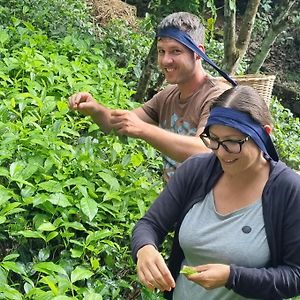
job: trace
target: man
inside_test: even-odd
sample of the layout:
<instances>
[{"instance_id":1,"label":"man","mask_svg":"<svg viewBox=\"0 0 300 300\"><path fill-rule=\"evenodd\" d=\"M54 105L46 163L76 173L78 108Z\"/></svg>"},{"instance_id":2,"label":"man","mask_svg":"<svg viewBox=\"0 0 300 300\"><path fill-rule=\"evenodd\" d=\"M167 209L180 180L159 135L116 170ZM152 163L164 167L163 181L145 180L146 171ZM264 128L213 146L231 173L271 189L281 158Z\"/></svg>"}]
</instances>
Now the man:
<instances>
[{"instance_id":1,"label":"man","mask_svg":"<svg viewBox=\"0 0 300 300\"><path fill-rule=\"evenodd\" d=\"M201 57L217 68L204 54L204 44L205 30L198 17L186 12L178 12L170 15L162 20L158 27L157 42L158 64L169 84L165 89L159 92L150 100L138 108L131 111L106 108L98 102L88 92L80 92L71 96L69 100L69 107L91 117L102 130L107 133L114 129L117 134L143 139L163 154L164 160L164 177L166 181L174 172L178 163L182 162L191 155L201 152L210 152L200 140L199 136L202 132L208 116L210 102L231 86L213 78L206 73L202 66Z\"/></svg>"}]
</instances>

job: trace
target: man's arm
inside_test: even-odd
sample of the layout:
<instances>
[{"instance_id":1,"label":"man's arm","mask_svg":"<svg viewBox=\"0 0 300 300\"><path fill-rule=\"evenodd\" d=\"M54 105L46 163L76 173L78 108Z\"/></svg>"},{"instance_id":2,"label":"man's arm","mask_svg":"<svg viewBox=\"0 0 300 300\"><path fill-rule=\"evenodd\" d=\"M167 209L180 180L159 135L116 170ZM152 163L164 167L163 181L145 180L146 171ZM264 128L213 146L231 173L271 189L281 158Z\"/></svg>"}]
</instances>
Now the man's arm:
<instances>
[{"instance_id":1,"label":"man's arm","mask_svg":"<svg viewBox=\"0 0 300 300\"><path fill-rule=\"evenodd\" d=\"M118 134L143 139L165 155L179 162L183 161L190 156L202 152L209 152L210 150L205 147L199 137L185 136L170 132L159 127L145 112L141 107L132 111L124 110L114 110L107 108L99 103L87 92L81 92L71 96L69 99L69 105L70 109L76 110L87 116L90 116L93 120L105 133L109 133L113 128Z\"/></svg>"},{"instance_id":2,"label":"man's arm","mask_svg":"<svg viewBox=\"0 0 300 300\"><path fill-rule=\"evenodd\" d=\"M118 133L132 137L143 139L165 155L179 162L183 161L192 155L204 152L211 152L205 146L198 136L187 136L176 134L161 128L155 124L153 120L146 114L142 108L139 108L132 111L128 111L116 110L111 113L111 123ZM196 133L200 133L204 130L200 127Z\"/></svg>"},{"instance_id":3,"label":"man's arm","mask_svg":"<svg viewBox=\"0 0 300 300\"><path fill-rule=\"evenodd\" d=\"M109 133L112 129L111 122L110 122L112 110L102 105L95 100L92 95L86 92L79 92L69 97L69 108L73 110L79 111L81 113L86 116L90 116L92 119L105 133Z\"/></svg>"},{"instance_id":4,"label":"man's arm","mask_svg":"<svg viewBox=\"0 0 300 300\"><path fill-rule=\"evenodd\" d=\"M148 128L144 132L143 139L167 156L173 159L178 162L182 162L192 155L207 152L211 152L203 143L198 136L185 136L170 132L159 127L155 126L149 124Z\"/></svg>"}]
</instances>

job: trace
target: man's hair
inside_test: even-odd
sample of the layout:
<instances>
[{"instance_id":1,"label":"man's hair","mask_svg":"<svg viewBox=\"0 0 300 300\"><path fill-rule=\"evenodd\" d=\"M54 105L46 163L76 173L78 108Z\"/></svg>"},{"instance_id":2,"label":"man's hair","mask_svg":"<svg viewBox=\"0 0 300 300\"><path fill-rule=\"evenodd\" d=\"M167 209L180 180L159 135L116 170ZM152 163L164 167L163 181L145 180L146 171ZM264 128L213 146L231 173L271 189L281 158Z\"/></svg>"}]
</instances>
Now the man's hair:
<instances>
[{"instance_id":1,"label":"man's hair","mask_svg":"<svg viewBox=\"0 0 300 300\"><path fill-rule=\"evenodd\" d=\"M216 107L225 107L235 109L247 113L257 122L263 126L272 124L272 118L270 112L266 103L263 99L258 93L255 89L249 86L238 85L238 86L229 89L224 92L211 103L210 110Z\"/></svg>"},{"instance_id":2,"label":"man's hair","mask_svg":"<svg viewBox=\"0 0 300 300\"><path fill-rule=\"evenodd\" d=\"M205 29L200 20L197 16L187 12L177 12L171 14L167 16L159 23L158 27L158 31L167 27L175 27L182 31L188 33L197 45L201 44L204 45L205 35Z\"/></svg>"}]
</instances>

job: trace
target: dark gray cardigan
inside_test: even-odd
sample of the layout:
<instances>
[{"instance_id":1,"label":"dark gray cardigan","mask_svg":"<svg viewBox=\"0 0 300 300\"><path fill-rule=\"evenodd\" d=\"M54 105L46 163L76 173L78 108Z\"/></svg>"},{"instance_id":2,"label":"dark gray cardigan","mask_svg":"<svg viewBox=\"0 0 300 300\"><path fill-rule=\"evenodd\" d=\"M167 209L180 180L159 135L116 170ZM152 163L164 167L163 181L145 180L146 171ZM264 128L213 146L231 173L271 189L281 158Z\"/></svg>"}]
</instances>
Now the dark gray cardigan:
<instances>
[{"instance_id":1,"label":"dark gray cardigan","mask_svg":"<svg viewBox=\"0 0 300 300\"><path fill-rule=\"evenodd\" d=\"M278 300L295 296L300 294L300 176L290 169L284 163L271 161L271 170L269 179L264 189L262 197L262 203L266 234L271 254L270 264L264 268L250 268L234 265L230 265L230 276L226 287L245 297L272 300ZM214 154L200 154L191 157L181 165L157 199L153 203L143 218L139 220L133 230L132 243L132 252L135 262L138 249L147 244L151 244L159 248L168 232L175 231L171 255L167 265L176 281L184 256L178 241L178 232L184 216L195 203L203 200L205 196L213 187L223 172L220 165L219 161ZM172 299L172 291L165 293L166 299Z\"/></svg>"}]
</instances>

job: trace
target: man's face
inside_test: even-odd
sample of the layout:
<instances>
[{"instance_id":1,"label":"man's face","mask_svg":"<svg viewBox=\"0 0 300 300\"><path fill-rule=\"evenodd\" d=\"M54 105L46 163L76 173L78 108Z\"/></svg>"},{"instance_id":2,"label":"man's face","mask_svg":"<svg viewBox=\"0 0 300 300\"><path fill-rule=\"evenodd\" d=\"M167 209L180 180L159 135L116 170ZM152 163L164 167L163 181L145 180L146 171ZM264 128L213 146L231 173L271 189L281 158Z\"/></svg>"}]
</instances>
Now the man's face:
<instances>
[{"instance_id":1,"label":"man's face","mask_svg":"<svg viewBox=\"0 0 300 300\"><path fill-rule=\"evenodd\" d=\"M166 79L168 83L173 84L179 84L184 83L190 79L194 74L196 66L196 56L193 51L192 51L182 44L171 38L159 38L157 42L158 60L158 64L160 68L164 74Z\"/></svg>"}]
</instances>

